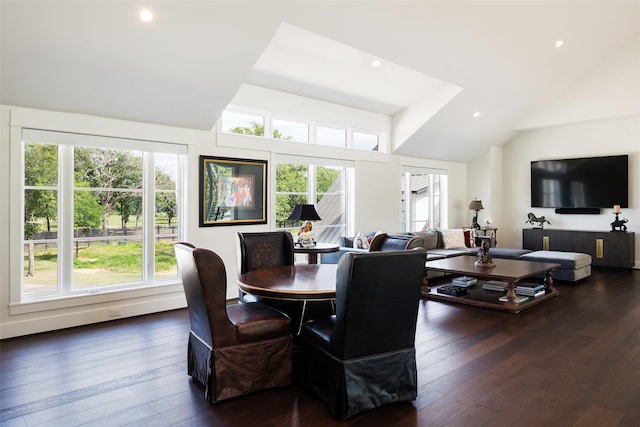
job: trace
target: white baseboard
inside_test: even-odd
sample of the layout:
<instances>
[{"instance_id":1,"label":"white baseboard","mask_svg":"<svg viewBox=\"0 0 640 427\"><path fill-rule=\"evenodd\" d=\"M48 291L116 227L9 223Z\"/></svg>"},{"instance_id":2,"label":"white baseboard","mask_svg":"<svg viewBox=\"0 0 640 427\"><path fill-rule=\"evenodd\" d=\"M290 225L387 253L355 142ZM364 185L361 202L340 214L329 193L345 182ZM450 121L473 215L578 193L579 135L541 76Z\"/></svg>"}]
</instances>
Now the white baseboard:
<instances>
[{"instance_id":1,"label":"white baseboard","mask_svg":"<svg viewBox=\"0 0 640 427\"><path fill-rule=\"evenodd\" d=\"M0 339L4 339L67 328L148 314L182 308L186 308L186 300L183 294L163 294L150 298L146 298L142 301L128 300L115 301L110 303L97 306L84 306L81 311L68 311L47 315L20 319L0 325Z\"/></svg>"}]
</instances>

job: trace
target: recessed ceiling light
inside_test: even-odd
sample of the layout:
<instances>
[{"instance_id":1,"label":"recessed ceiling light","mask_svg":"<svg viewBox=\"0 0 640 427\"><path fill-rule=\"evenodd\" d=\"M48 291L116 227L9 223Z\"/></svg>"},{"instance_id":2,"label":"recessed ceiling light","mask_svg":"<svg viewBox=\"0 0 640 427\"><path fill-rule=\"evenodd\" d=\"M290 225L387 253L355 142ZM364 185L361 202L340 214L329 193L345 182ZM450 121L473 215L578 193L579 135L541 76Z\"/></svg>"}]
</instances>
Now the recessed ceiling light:
<instances>
[{"instance_id":1,"label":"recessed ceiling light","mask_svg":"<svg viewBox=\"0 0 640 427\"><path fill-rule=\"evenodd\" d=\"M373 60L371 64L373 68L377 68L377 67L381 66L381 61L379 60Z\"/></svg>"},{"instance_id":2,"label":"recessed ceiling light","mask_svg":"<svg viewBox=\"0 0 640 427\"><path fill-rule=\"evenodd\" d=\"M559 40L555 43L555 47L559 48L559 47L563 46L564 42L563 40Z\"/></svg>"},{"instance_id":3,"label":"recessed ceiling light","mask_svg":"<svg viewBox=\"0 0 640 427\"><path fill-rule=\"evenodd\" d=\"M140 11L139 15L140 19L144 22L149 22L153 19L153 15L151 11L147 9L144 9Z\"/></svg>"},{"instance_id":4,"label":"recessed ceiling light","mask_svg":"<svg viewBox=\"0 0 640 427\"><path fill-rule=\"evenodd\" d=\"M474 118L478 118L480 116L480 112L478 111L476 111L473 115Z\"/></svg>"}]
</instances>

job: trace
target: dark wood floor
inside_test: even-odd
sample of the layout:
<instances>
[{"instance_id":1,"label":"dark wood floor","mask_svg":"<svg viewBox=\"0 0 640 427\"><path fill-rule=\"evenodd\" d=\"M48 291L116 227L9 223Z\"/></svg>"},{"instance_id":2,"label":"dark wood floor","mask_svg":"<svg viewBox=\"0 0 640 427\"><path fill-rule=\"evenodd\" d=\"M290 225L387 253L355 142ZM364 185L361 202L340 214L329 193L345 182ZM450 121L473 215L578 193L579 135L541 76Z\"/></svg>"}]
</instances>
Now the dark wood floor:
<instances>
[{"instance_id":1,"label":"dark wood floor","mask_svg":"<svg viewBox=\"0 0 640 427\"><path fill-rule=\"evenodd\" d=\"M334 425L375 426L640 426L640 271L596 270L590 279L579 284L556 283L561 296L517 315L487 309L422 300L420 308L416 341L419 375L419 395L415 402L387 406L343 422L332 419L325 406L308 393L295 387L265 391L215 404L205 402L202 387L186 376L186 343L189 322L185 310L175 311L2 341L0 351L1 426L143 425L148 426L329 426Z\"/></svg>"}]
</instances>

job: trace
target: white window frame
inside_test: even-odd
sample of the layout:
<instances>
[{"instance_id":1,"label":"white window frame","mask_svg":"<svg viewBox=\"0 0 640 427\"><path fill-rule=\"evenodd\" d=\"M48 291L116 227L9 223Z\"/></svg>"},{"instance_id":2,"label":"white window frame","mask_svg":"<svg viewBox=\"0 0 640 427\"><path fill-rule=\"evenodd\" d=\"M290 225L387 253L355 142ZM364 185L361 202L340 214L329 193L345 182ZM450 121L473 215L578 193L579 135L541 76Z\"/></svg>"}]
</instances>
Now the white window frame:
<instances>
[{"instance_id":1,"label":"white window frame","mask_svg":"<svg viewBox=\"0 0 640 427\"><path fill-rule=\"evenodd\" d=\"M277 165L282 163L287 164L297 164L310 166L306 193L307 203L314 204L317 197L316 172L316 167L341 167L345 168L345 212L344 211L345 221L344 226L346 235L352 234L353 226L354 186L355 170L354 162L341 159L337 159L310 157L303 157L280 154L276 156L274 168L274 183L275 181L275 171L277 171ZM277 193L274 187L274 210ZM288 230L292 227L286 227L284 228L276 228L276 230Z\"/></svg>"},{"instance_id":2,"label":"white window frame","mask_svg":"<svg viewBox=\"0 0 640 427\"><path fill-rule=\"evenodd\" d=\"M415 216L413 200L410 183L410 176L412 173L429 175L429 185L431 189L428 196L429 202L427 223L425 228L433 228L437 227L443 229L448 227L447 219L448 217L447 201L448 193L448 175L447 171L438 169L403 166L401 169L401 203L404 203L404 208L401 209L404 214L402 225L403 231L421 231L412 229L413 224L417 221L414 217ZM438 225L434 223L434 200L433 185L434 179L433 175L440 175L441 179L440 186L440 210L439 214L441 223ZM403 185L406 190L406 194L402 194Z\"/></svg>"},{"instance_id":3,"label":"white window frame","mask_svg":"<svg viewBox=\"0 0 640 427\"><path fill-rule=\"evenodd\" d=\"M261 111L245 107L228 105L225 110L233 113L244 114L262 117L264 121L264 136L246 135L258 138L264 138L276 141L282 141L301 144L307 144L316 145L320 147L328 147L340 149L347 149L361 152L388 153L388 142L385 133L368 129L347 126L331 122L281 115L273 112ZM276 139L272 136L274 127L273 120L280 120L308 125L308 141L286 140ZM346 130L346 147L340 147L328 145L318 144L316 131L317 126ZM378 143L378 150L367 150L357 149L353 147L353 132L372 135L377 137ZM236 135L235 133L226 131L223 120L224 111L220 119L218 127L220 133L232 135Z\"/></svg>"},{"instance_id":4,"label":"white window frame","mask_svg":"<svg viewBox=\"0 0 640 427\"><path fill-rule=\"evenodd\" d=\"M11 285L9 290L10 304L10 314L19 314L116 300L124 298L172 293L179 289L180 283L179 278L171 279L149 280L135 285L123 287L103 287L100 293L82 292L59 292L68 291L70 286L59 280L59 291L41 296L23 296L22 278L24 269L24 230L23 226L24 198L24 168L23 131L33 134L40 132L48 132L52 139L38 142L47 143L55 143L56 136L64 136L68 141L78 137L83 141L75 145L109 148L121 148L139 151L166 152L178 154L178 181L176 191L176 201L179 210L177 219L178 235L177 240L184 240L186 232L186 173L188 144L169 141L156 141L148 139L131 139L118 135L103 135L87 134L59 129L24 125L25 118L35 117L36 121L50 122L50 116L57 116L64 123L65 113L44 113L36 111L32 116L30 112L18 111L16 123L10 126L12 169L10 191L12 200L20 201L11 205L10 213L11 223L21 225L11 229L10 244L15 250L10 254L10 265L17 267L10 270ZM151 232L144 230L150 237L146 238L143 256L154 256L154 221L145 221L145 226L150 227ZM59 236L59 251L71 245L71 236ZM59 212L58 221L65 221L73 227L73 219L63 215L70 208L61 206L63 216ZM70 182L71 194L58 196L62 205L73 199L73 182ZM58 168L74 168L67 156L62 155L63 163L59 163ZM155 263L144 259L143 270L154 269ZM155 193L152 186L148 191L147 197L155 202ZM167 128L167 133L172 137L177 137L180 133ZM151 179L155 184L154 168L148 168ZM133 126L133 134L138 134L140 130ZM103 143L111 140L115 145ZM94 119L87 119L90 124ZM60 270L57 274L62 278Z\"/></svg>"}]
</instances>

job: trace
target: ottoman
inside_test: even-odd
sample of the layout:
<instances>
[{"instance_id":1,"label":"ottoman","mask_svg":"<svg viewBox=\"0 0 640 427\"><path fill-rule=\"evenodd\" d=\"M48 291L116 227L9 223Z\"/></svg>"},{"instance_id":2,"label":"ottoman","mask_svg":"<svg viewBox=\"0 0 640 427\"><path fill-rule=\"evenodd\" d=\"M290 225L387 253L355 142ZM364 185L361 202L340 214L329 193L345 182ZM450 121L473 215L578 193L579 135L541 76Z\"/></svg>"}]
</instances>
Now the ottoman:
<instances>
[{"instance_id":1,"label":"ottoman","mask_svg":"<svg viewBox=\"0 0 640 427\"><path fill-rule=\"evenodd\" d=\"M546 251L542 250L528 253L521 256L520 260L554 263L560 264L560 268L553 271L553 278L556 280L569 281L574 282L591 276L591 262L593 258L588 254L572 252L552 251Z\"/></svg>"},{"instance_id":2,"label":"ottoman","mask_svg":"<svg viewBox=\"0 0 640 427\"><path fill-rule=\"evenodd\" d=\"M531 252L531 250L523 249L504 248L494 247L489 248L489 255L494 258L505 259L512 259L516 260L521 258L523 254L524 255Z\"/></svg>"}]
</instances>

